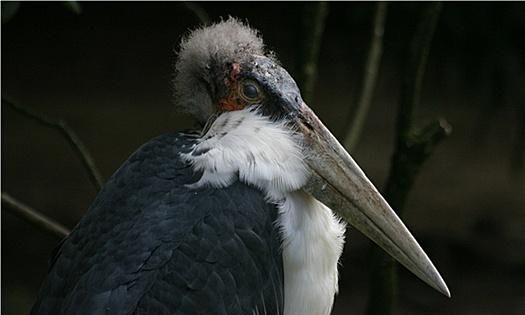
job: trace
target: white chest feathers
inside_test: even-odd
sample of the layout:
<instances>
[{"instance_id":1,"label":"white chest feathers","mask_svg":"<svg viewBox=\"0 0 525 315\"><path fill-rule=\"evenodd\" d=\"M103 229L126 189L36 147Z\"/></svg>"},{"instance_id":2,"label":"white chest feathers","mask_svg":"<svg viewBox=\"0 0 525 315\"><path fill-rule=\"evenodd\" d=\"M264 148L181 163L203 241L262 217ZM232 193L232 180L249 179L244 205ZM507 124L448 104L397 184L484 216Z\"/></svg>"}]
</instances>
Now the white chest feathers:
<instances>
[{"instance_id":1,"label":"white chest feathers","mask_svg":"<svg viewBox=\"0 0 525 315\"><path fill-rule=\"evenodd\" d=\"M335 217L330 209L307 193L303 191L290 192L280 207L280 216L279 221L283 237L283 252L285 291L285 315L328 315L331 311L335 295L338 290L338 261L343 249L345 226Z\"/></svg>"},{"instance_id":2,"label":"white chest feathers","mask_svg":"<svg viewBox=\"0 0 525 315\"><path fill-rule=\"evenodd\" d=\"M203 175L193 186L209 185L215 187L225 187L237 180L256 186L266 193L268 200L277 204L280 210L277 224L281 230L283 241L283 250L285 302L284 315L329 315L338 286L337 264L343 248L345 226L336 219L330 209L301 189L307 182L309 174L302 155L301 140L283 123L275 123L251 108L224 113L218 117L190 152L181 156L186 160L190 161L196 171L202 171Z\"/></svg>"}]
</instances>

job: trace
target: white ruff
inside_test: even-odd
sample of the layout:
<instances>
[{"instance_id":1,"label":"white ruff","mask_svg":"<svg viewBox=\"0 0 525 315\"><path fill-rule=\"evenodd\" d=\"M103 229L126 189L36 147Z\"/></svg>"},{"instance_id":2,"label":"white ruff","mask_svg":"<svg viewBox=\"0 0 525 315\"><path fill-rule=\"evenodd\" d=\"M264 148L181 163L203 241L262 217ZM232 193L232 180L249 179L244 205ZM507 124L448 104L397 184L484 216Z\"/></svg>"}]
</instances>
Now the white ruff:
<instances>
[{"instance_id":1,"label":"white ruff","mask_svg":"<svg viewBox=\"0 0 525 315\"><path fill-rule=\"evenodd\" d=\"M330 209L302 190L308 179L308 170L305 165L300 140L285 124L272 121L252 109L222 113L195 146L190 153L181 155L184 159L191 162L195 170L204 172L200 180L189 186L196 187L208 185L215 187L226 187L238 179L263 190L269 200L278 204L280 210L277 224L281 230L283 241L283 251L285 300L284 315L329 315L338 286L337 264L343 248L345 226L336 219Z\"/></svg>"},{"instance_id":2,"label":"white ruff","mask_svg":"<svg viewBox=\"0 0 525 315\"><path fill-rule=\"evenodd\" d=\"M191 162L195 170L203 172L202 178L193 186L210 185L214 187L225 187L237 180L254 185L265 191L272 200L282 200L284 192L300 189L306 183L308 174L304 164L299 139L291 133L284 123L276 123L261 115L254 109L246 109L237 111L226 112L220 115L190 153L181 156Z\"/></svg>"}]
</instances>

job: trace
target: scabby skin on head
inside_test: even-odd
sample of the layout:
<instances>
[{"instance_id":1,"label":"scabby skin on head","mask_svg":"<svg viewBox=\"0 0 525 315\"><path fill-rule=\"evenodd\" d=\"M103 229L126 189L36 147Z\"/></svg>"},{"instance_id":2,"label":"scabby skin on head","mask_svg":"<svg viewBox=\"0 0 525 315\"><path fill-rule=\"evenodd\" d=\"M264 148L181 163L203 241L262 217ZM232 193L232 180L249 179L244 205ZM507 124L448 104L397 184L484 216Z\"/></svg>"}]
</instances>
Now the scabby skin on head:
<instances>
[{"instance_id":1,"label":"scabby skin on head","mask_svg":"<svg viewBox=\"0 0 525 315\"><path fill-rule=\"evenodd\" d=\"M213 113L215 109L212 97L215 93L214 89L216 83L210 81L224 74L224 65L234 62L241 63L252 56L259 55L271 57L271 53L266 52L262 39L258 32L235 18L230 17L226 20L207 27L195 30L182 40L175 69L174 85L175 89L175 103L178 109L193 115L200 123L204 123Z\"/></svg>"}]
</instances>

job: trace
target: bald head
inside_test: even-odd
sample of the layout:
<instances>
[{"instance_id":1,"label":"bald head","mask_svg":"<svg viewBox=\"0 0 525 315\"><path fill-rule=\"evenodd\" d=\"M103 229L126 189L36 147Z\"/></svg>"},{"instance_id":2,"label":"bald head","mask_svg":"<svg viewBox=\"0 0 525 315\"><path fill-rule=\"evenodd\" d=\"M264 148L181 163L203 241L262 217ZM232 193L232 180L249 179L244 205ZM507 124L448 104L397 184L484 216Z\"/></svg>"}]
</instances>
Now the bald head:
<instances>
[{"instance_id":1,"label":"bald head","mask_svg":"<svg viewBox=\"0 0 525 315\"><path fill-rule=\"evenodd\" d=\"M193 31L182 40L175 68L175 102L180 109L191 114L201 122L205 122L210 115L215 111L214 104L217 100L212 99L225 87L217 86L223 83L231 71L228 67L235 63L239 64L247 62L255 56L267 56L263 42L258 32L234 18L230 18L226 20L207 27L200 28Z\"/></svg>"}]
</instances>

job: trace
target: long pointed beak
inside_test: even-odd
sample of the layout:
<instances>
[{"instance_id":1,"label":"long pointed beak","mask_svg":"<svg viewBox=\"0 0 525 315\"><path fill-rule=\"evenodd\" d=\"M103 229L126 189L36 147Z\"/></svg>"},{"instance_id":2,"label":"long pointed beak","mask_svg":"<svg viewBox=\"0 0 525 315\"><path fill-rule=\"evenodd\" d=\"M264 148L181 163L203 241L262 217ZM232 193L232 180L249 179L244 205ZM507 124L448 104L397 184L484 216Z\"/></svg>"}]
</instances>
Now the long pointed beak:
<instances>
[{"instance_id":1,"label":"long pointed beak","mask_svg":"<svg viewBox=\"0 0 525 315\"><path fill-rule=\"evenodd\" d=\"M357 164L337 140L315 115L307 105L303 103L298 118L299 131L304 134L305 148L307 156L307 162L312 172L311 179L306 188L312 195L336 212L342 218L368 237L409 270L429 285L450 298L450 292L442 278L426 254L404 224L388 204Z\"/></svg>"}]
</instances>

